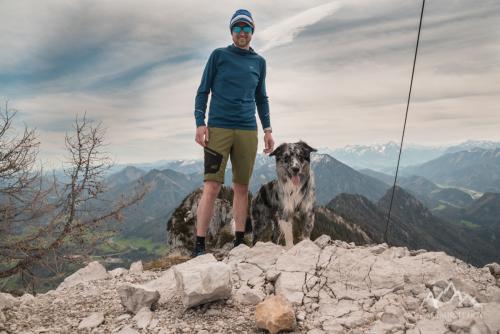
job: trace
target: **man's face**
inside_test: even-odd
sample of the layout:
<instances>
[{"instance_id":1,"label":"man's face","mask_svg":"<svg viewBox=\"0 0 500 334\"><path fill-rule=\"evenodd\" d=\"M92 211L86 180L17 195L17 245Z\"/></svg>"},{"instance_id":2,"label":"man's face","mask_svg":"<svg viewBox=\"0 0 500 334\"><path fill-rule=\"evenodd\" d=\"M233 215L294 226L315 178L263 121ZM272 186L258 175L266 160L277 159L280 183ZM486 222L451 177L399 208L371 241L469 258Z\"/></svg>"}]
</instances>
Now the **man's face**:
<instances>
[{"instance_id":1,"label":"man's face","mask_svg":"<svg viewBox=\"0 0 500 334\"><path fill-rule=\"evenodd\" d=\"M241 48L247 48L249 45L252 38L252 32L247 33L247 32L243 31L248 29L249 28L244 29L244 27L250 27L247 23L241 22L237 22L237 23L233 25L232 36L232 37L234 44ZM241 28L240 32L236 33L234 30L234 27L239 27Z\"/></svg>"}]
</instances>

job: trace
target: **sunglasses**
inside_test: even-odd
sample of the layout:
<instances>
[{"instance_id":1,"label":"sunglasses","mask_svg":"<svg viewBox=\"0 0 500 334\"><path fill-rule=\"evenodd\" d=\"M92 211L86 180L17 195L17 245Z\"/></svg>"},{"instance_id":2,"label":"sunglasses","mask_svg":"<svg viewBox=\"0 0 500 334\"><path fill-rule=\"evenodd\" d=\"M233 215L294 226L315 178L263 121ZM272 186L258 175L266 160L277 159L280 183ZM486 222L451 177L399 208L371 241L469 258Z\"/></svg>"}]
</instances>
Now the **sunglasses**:
<instances>
[{"instance_id":1,"label":"sunglasses","mask_svg":"<svg viewBox=\"0 0 500 334\"><path fill-rule=\"evenodd\" d=\"M252 33L253 29L249 26L247 25L242 27L240 26L235 26L232 28L232 32L237 34L241 32L242 30L245 33Z\"/></svg>"}]
</instances>

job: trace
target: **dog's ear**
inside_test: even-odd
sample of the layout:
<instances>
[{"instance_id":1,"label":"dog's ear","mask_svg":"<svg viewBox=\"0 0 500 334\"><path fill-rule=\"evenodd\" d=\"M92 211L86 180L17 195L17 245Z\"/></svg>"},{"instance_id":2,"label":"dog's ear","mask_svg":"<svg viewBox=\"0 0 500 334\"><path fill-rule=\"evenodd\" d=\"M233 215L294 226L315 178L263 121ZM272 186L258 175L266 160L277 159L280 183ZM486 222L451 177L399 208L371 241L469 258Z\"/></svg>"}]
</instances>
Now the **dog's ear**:
<instances>
[{"instance_id":1,"label":"dog's ear","mask_svg":"<svg viewBox=\"0 0 500 334\"><path fill-rule=\"evenodd\" d=\"M269 154L269 156L275 156L277 157L281 155L285 150L288 144L284 143L280 145L274 150L274 151Z\"/></svg>"},{"instance_id":2,"label":"dog's ear","mask_svg":"<svg viewBox=\"0 0 500 334\"><path fill-rule=\"evenodd\" d=\"M297 144L299 144L302 148L303 149L308 153L314 152L318 152L316 151L318 150L311 147L306 143L304 141L300 140Z\"/></svg>"}]
</instances>

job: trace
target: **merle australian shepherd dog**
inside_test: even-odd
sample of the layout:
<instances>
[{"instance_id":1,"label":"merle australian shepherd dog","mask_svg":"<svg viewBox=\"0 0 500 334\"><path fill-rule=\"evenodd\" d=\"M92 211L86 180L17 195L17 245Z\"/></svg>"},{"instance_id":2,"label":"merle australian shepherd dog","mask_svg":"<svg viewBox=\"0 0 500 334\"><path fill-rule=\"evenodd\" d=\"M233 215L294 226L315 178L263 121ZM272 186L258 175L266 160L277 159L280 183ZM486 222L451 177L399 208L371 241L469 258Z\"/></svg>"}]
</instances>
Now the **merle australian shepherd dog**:
<instances>
[{"instance_id":1,"label":"merle australian shepherd dog","mask_svg":"<svg viewBox=\"0 0 500 334\"><path fill-rule=\"evenodd\" d=\"M258 192L251 202L251 217L254 246L257 241L271 241L277 244L286 244L286 248L290 248L293 244L310 237L314 224L314 212L313 208L315 200L314 191L315 187L313 174L310 164L310 153L318 151L304 142L300 141L296 143L284 143L277 147L269 156L275 156L276 164L277 179L262 185Z\"/></svg>"}]
</instances>

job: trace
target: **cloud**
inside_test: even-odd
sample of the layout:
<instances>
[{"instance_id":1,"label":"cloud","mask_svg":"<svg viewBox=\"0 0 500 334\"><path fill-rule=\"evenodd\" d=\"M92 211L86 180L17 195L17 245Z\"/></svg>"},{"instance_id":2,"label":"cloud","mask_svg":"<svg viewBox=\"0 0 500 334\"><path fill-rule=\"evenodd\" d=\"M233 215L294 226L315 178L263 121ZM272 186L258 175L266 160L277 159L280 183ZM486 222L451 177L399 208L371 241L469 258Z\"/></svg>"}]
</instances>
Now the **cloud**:
<instances>
[{"instance_id":1,"label":"cloud","mask_svg":"<svg viewBox=\"0 0 500 334\"><path fill-rule=\"evenodd\" d=\"M336 12L341 7L341 3L335 0L334 2L328 3L308 9L300 13L276 23L268 27L258 34L258 38L265 44L259 49L262 53L272 48L280 46L291 42L297 34L304 30L307 27Z\"/></svg>"},{"instance_id":2,"label":"cloud","mask_svg":"<svg viewBox=\"0 0 500 334\"><path fill-rule=\"evenodd\" d=\"M15 2L0 2L0 12L8 13L0 23L0 37L3 46L0 55L0 97L9 98L11 106L21 111L20 118L30 126L39 128L41 143L41 155L52 160L61 158L64 147L64 135L77 113L87 112L88 117L101 121L107 128L109 148L120 162L152 161L169 158L202 158L201 151L194 141L194 96L210 51L231 43L228 25L230 16L237 8L248 8L258 23L252 46L266 58L268 66L267 86L271 109L271 117L276 142L296 141L299 137L319 147L398 140L403 122L420 11L420 2L349 0L335 2L287 0L245 2L230 0L217 1L209 6L200 6L198 1L167 2L159 0L107 2L99 1L72 2L51 0L43 3L19 0ZM472 138L499 139L500 116L494 109L499 97L495 90L500 77L500 35L493 29L500 17L500 2L484 0L472 7L466 0L427 2L416 71L408 127L408 140L420 143L440 143Z\"/></svg>"}]
</instances>

